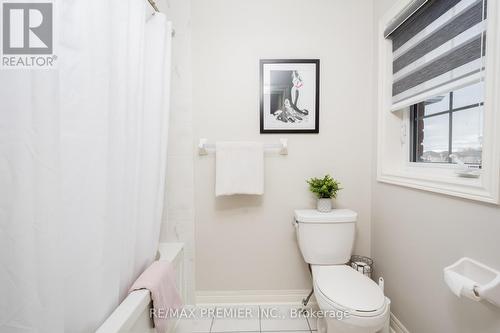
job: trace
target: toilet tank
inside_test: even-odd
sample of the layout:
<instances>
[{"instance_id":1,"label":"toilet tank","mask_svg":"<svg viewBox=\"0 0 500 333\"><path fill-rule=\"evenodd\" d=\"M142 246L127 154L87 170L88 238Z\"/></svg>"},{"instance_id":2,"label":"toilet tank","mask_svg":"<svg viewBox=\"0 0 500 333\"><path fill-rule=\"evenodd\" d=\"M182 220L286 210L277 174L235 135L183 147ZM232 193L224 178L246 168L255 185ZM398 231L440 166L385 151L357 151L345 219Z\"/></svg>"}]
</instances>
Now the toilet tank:
<instances>
[{"instance_id":1,"label":"toilet tank","mask_svg":"<svg viewBox=\"0 0 500 333\"><path fill-rule=\"evenodd\" d=\"M355 235L355 228L357 217L357 213L347 209L336 209L326 213L311 209L295 211L295 225L299 247L306 262L310 264L319 265L332 265L343 264L349 261L353 247Z\"/></svg>"}]
</instances>

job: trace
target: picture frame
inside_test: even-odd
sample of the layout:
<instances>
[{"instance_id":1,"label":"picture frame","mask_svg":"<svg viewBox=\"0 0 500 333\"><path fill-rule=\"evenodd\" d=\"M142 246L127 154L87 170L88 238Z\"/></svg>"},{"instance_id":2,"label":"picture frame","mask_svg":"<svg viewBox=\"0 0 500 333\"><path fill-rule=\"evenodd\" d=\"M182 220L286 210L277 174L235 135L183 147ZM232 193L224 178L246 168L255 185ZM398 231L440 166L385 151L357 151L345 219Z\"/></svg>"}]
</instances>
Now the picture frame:
<instances>
[{"instance_id":1,"label":"picture frame","mask_svg":"<svg viewBox=\"0 0 500 333\"><path fill-rule=\"evenodd\" d=\"M319 133L319 109L320 87L320 59L260 59L260 134L275 133Z\"/></svg>"}]
</instances>

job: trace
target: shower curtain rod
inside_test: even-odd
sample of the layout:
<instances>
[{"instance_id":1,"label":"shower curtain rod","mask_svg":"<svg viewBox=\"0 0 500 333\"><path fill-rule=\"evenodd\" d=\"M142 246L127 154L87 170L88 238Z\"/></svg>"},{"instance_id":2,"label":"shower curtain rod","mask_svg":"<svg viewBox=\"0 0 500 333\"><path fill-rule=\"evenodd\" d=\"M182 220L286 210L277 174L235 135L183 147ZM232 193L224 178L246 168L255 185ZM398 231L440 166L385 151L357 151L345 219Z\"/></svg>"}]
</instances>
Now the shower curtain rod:
<instances>
[{"instance_id":1,"label":"shower curtain rod","mask_svg":"<svg viewBox=\"0 0 500 333\"><path fill-rule=\"evenodd\" d=\"M160 11L157 6L154 0L148 0L148 1L155 11L156 12L160 12Z\"/></svg>"}]
</instances>

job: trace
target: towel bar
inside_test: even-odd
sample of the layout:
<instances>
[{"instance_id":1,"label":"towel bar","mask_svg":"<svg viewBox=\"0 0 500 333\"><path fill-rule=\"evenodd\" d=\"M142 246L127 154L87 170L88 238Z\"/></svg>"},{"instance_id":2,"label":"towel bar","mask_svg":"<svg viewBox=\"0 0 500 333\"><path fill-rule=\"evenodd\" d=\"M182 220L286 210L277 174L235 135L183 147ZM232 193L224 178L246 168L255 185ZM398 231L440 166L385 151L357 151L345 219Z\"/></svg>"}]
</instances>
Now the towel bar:
<instances>
[{"instance_id":1,"label":"towel bar","mask_svg":"<svg viewBox=\"0 0 500 333\"><path fill-rule=\"evenodd\" d=\"M279 144L264 144L264 149L267 151L274 151L278 150L280 155L288 155L288 139L282 138L281 138ZM206 155L210 152L215 152L215 144L209 144L206 138L199 139L198 150L199 155Z\"/></svg>"}]
</instances>

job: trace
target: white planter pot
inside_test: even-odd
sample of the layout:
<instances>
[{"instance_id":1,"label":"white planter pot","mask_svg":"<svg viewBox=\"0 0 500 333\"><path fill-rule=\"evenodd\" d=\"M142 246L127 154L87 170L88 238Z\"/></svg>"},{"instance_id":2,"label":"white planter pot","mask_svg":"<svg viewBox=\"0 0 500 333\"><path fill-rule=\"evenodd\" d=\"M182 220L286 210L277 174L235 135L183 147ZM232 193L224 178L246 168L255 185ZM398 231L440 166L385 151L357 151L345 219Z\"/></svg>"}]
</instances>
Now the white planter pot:
<instances>
[{"instance_id":1,"label":"white planter pot","mask_svg":"<svg viewBox=\"0 0 500 333\"><path fill-rule=\"evenodd\" d=\"M321 212L330 212L332 209L332 200L328 198L322 198L317 200L317 210Z\"/></svg>"}]
</instances>

